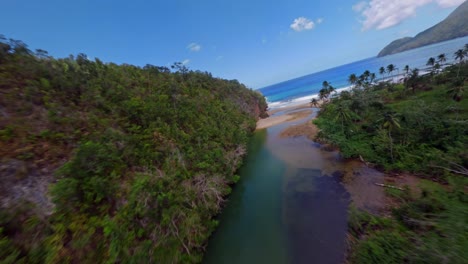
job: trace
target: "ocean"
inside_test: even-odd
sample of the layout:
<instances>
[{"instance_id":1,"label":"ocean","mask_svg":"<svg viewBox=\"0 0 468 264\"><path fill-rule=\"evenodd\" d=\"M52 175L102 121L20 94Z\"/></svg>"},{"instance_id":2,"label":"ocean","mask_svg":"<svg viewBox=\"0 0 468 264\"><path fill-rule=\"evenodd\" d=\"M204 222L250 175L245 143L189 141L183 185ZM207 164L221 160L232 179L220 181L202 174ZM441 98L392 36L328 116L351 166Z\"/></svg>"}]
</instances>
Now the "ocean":
<instances>
[{"instance_id":1,"label":"ocean","mask_svg":"<svg viewBox=\"0 0 468 264\"><path fill-rule=\"evenodd\" d=\"M340 90L349 88L348 78L350 74L354 73L358 76L367 70L376 74L377 79L382 78L379 73L379 67L386 67L390 64L394 64L397 69L392 75L403 74L403 69L407 64L411 69L416 68L423 70L427 68L426 63L431 56L437 59L438 55L444 53L447 59L446 63L454 63L454 51L464 47L468 42L468 37L464 37L448 41L430 45L383 57L373 57L336 67L272 85L259 89L260 92L266 97L268 104L271 109L309 102L313 97L318 97L318 93L322 86L323 81L328 81L335 89ZM387 73L384 78L388 78Z\"/></svg>"}]
</instances>

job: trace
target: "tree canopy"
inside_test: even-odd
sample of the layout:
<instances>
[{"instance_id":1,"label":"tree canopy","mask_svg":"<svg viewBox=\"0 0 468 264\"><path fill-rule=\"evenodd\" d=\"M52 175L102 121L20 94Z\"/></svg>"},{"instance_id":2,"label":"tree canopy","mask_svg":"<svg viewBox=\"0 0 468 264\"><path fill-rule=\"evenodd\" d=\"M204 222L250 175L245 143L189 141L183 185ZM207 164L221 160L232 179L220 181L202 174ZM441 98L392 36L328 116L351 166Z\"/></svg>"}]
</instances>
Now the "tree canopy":
<instances>
[{"instance_id":1,"label":"tree canopy","mask_svg":"<svg viewBox=\"0 0 468 264\"><path fill-rule=\"evenodd\" d=\"M37 181L37 185L26 187L34 194L9 204L2 204L0 211L0 258L10 263L140 263L147 262L170 263L187 263L200 262L207 239L218 223L213 217L218 214L232 183L239 179L235 174L246 151L246 142L259 116L266 116L266 103L264 97L235 80L226 80L212 77L210 73L190 70L181 63L175 63L171 68L148 65L141 67L125 64L104 63L98 59L91 60L84 54L57 59L50 57L44 49L31 52L23 42L1 38L0 43L0 152L2 165L15 173L4 179L1 200L14 196L14 186Z\"/></svg>"}]
</instances>

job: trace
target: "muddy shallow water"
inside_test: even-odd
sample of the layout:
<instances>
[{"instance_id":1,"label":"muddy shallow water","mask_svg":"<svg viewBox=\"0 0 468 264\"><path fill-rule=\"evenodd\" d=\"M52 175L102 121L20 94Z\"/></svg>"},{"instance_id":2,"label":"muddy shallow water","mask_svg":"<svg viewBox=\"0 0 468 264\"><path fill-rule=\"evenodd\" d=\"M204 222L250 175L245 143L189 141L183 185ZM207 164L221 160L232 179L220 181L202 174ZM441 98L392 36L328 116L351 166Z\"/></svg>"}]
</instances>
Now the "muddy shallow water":
<instances>
[{"instance_id":1,"label":"muddy shallow water","mask_svg":"<svg viewBox=\"0 0 468 264\"><path fill-rule=\"evenodd\" d=\"M348 206L353 203L360 207L378 211L382 205L384 197L382 188L375 186L374 182L383 182L383 174L369 168L358 162L349 162L342 159L337 151L325 151L321 145L312 141L304 136L285 138L278 135L288 126L300 124L309 120L317 113L312 114L302 119L278 125L256 132L249 145L249 153L239 173L242 179L236 184L219 219L220 225L209 241L204 263L340 263L344 262Z\"/></svg>"}]
</instances>

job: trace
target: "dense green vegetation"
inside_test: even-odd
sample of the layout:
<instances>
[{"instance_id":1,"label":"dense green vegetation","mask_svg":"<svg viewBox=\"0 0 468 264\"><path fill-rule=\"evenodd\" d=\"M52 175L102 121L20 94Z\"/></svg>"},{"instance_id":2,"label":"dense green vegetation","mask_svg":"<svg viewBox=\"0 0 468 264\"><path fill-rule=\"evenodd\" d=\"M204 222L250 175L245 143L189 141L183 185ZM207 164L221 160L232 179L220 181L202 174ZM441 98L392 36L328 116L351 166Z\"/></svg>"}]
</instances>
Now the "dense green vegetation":
<instances>
[{"instance_id":1,"label":"dense green vegetation","mask_svg":"<svg viewBox=\"0 0 468 264\"><path fill-rule=\"evenodd\" d=\"M468 36L468 3L466 0L444 20L430 28L418 34L414 37L405 37L392 42L379 52L378 57L384 56L428 45L461 37Z\"/></svg>"},{"instance_id":2,"label":"dense green vegetation","mask_svg":"<svg viewBox=\"0 0 468 264\"><path fill-rule=\"evenodd\" d=\"M407 65L402 83L395 83L391 81L373 82L366 73L359 76L351 75L349 79L354 88L330 99L323 107L318 118L314 121L321 130L317 139L339 147L344 157L353 158L359 157L371 164L386 171L399 172L410 172L430 180L423 180L419 191L388 189L388 193L398 202L390 217L372 215L357 209L352 209L349 218L349 240L351 248L349 259L352 263L466 263L468 256L466 249L468 245L468 169L468 100L464 94L468 86L468 64L464 62L467 52L467 46L453 54L459 63L442 69L436 65L444 63L445 55L429 59L430 73L420 77L418 69L410 69ZM381 67L381 75L392 69Z\"/></svg>"},{"instance_id":3,"label":"dense green vegetation","mask_svg":"<svg viewBox=\"0 0 468 264\"><path fill-rule=\"evenodd\" d=\"M245 144L259 116L265 115L266 103L262 95L247 88L235 80L230 81L212 77L209 73L189 70L179 62L172 66L172 71L167 67L120 65L89 59L83 54L55 60L43 50L30 51L23 42L0 38L0 150L2 177L0 220L0 263L187 263L200 262L207 239L218 223L212 218L219 212L224 198L230 191L229 185L239 179L235 174L245 152ZM17 185L27 191L19 194ZM52 202L48 201L49 189Z\"/></svg>"},{"instance_id":4,"label":"dense green vegetation","mask_svg":"<svg viewBox=\"0 0 468 264\"><path fill-rule=\"evenodd\" d=\"M405 83L395 84L390 82L370 83L366 77L351 91L342 92L339 96L331 98L330 103L325 105L315 123L321 128L321 132L318 136L320 140L339 146L344 157L357 157L361 156L366 160L386 170L400 170L429 175L440 175L444 170L438 167L453 168L453 163L468 167L468 150L466 146L468 139L467 130L468 100L462 95L467 86L468 65L455 65L448 67L443 73L418 76L417 68L409 71Z\"/></svg>"},{"instance_id":5,"label":"dense green vegetation","mask_svg":"<svg viewBox=\"0 0 468 264\"><path fill-rule=\"evenodd\" d=\"M466 263L468 256L466 249L468 245L468 195L465 188L468 184L468 179L459 177L450 177L448 186L444 186L426 180L421 183L421 194L410 194L409 190L402 191L396 190L389 191L389 195L393 196L400 202L400 207L393 210L392 217L383 217L372 215L366 212L355 209L350 210L349 222L350 242L352 249L349 257L352 263Z\"/></svg>"}]
</instances>

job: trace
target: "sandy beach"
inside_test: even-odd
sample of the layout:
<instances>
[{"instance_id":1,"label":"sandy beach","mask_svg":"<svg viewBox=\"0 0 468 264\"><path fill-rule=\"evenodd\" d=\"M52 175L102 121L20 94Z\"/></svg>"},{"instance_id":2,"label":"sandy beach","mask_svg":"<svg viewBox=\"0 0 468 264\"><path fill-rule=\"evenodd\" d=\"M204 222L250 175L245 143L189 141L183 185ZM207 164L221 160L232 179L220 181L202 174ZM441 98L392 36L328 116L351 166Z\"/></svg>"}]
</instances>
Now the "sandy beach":
<instances>
[{"instance_id":1,"label":"sandy beach","mask_svg":"<svg viewBox=\"0 0 468 264\"><path fill-rule=\"evenodd\" d=\"M312 113L310 102L301 104L285 107L273 109L267 112L271 116L264 119L257 120L257 130L266 128L286 122L298 120L306 117ZM276 116L273 115L279 112L284 112L283 111L288 113ZM296 111L296 110L305 109L302 111ZM318 107L322 104L319 102ZM296 112L290 112L294 110Z\"/></svg>"}]
</instances>

